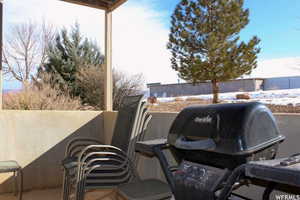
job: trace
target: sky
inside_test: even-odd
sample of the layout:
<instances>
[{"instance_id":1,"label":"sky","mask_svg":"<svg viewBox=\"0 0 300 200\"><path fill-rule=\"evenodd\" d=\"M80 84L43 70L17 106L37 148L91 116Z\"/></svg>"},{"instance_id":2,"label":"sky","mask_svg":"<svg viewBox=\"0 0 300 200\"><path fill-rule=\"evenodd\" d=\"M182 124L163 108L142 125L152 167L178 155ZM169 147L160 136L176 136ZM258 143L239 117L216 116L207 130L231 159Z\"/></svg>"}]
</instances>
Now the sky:
<instances>
[{"instance_id":1,"label":"sky","mask_svg":"<svg viewBox=\"0 0 300 200\"><path fill-rule=\"evenodd\" d=\"M146 83L160 82L163 83L174 83L178 81L177 73L172 70L170 62L170 54L166 47L170 25L170 17L173 12L175 7L179 0L129 0L123 5L113 12L113 67L128 74L143 73ZM258 56L258 67L253 72L251 77L266 77L289 76L300 75L300 0L245 0L244 8L249 8L250 12L250 22L246 28L241 31L241 39L246 41L256 34L261 40L260 46L262 51ZM4 0L4 40L6 35L10 34L10 27L19 23L31 21L39 23L44 20L54 25L58 28L72 26L77 22L80 24L82 33L89 38L97 41L103 53L104 47L104 12L96 9L71 4L56 0ZM14 81L4 81L4 89L12 89L19 88L21 85Z\"/></svg>"}]
</instances>

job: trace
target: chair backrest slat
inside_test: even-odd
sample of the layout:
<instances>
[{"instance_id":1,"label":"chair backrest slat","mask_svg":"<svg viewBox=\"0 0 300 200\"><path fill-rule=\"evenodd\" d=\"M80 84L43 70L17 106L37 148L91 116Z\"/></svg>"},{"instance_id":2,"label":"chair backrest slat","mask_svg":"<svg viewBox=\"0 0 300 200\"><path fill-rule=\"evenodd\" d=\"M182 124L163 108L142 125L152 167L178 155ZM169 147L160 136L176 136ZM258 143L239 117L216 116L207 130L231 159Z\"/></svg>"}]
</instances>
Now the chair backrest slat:
<instances>
[{"instance_id":1,"label":"chair backrest slat","mask_svg":"<svg viewBox=\"0 0 300 200\"><path fill-rule=\"evenodd\" d=\"M143 95L138 95L136 96L128 96L124 97L119 110L115 127L111 144L113 146L115 146L121 149L125 152L127 152L130 144L131 137L135 128L136 124L138 120L139 111L141 106L141 102L143 97Z\"/></svg>"}]
</instances>

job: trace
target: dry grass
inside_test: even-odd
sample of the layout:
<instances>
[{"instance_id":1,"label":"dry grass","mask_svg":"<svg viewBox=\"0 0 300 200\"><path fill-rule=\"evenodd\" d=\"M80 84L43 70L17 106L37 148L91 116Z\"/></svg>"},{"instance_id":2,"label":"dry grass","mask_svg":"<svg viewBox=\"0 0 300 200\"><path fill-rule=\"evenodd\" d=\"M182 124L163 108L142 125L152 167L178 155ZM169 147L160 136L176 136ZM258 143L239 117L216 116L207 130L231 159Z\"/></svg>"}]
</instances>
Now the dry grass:
<instances>
[{"instance_id":1,"label":"dry grass","mask_svg":"<svg viewBox=\"0 0 300 200\"><path fill-rule=\"evenodd\" d=\"M211 100L199 100L194 99L190 100L187 99L186 101L162 102L158 102L157 104L151 104L149 105L149 109L153 112L179 112L183 109L188 106L195 105L206 105L211 104ZM266 106L268 106L272 112L277 113L300 113L300 106L286 105L287 106L281 105L274 105L270 104Z\"/></svg>"},{"instance_id":2,"label":"dry grass","mask_svg":"<svg viewBox=\"0 0 300 200\"><path fill-rule=\"evenodd\" d=\"M78 110L82 109L80 99L76 98L72 98L66 93L63 94L56 89L47 84L43 84L42 86L38 87L31 85L26 87L22 90L18 92L13 93L9 93L3 96L3 108L11 110Z\"/></svg>"},{"instance_id":3,"label":"dry grass","mask_svg":"<svg viewBox=\"0 0 300 200\"><path fill-rule=\"evenodd\" d=\"M192 102L205 101L199 98L194 97L190 97L186 99L186 101L191 102Z\"/></svg>"},{"instance_id":4,"label":"dry grass","mask_svg":"<svg viewBox=\"0 0 300 200\"><path fill-rule=\"evenodd\" d=\"M176 102L184 101L184 99L179 97L177 97L173 100Z\"/></svg>"},{"instance_id":5,"label":"dry grass","mask_svg":"<svg viewBox=\"0 0 300 200\"><path fill-rule=\"evenodd\" d=\"M183 101L165 102L158 102L157 104L153 104L149 105L149 107L150 111L157 112L178 112L182 110L184 108L188 106L195 105L206 105L211 103L211 101L207 100L199 100L198 98L198 101L192 100L194 101Z\"/></svg>"},{"instance_id":6,"label":"dry grass","mask_svg":"<svg viewBox=\"0 0 300 200\"><path fill-rule=\"evenodd\" d=\"M286 105L267 105L273 112L280 113L300 113L300 106Z\"/></svg>"}]
</instances>

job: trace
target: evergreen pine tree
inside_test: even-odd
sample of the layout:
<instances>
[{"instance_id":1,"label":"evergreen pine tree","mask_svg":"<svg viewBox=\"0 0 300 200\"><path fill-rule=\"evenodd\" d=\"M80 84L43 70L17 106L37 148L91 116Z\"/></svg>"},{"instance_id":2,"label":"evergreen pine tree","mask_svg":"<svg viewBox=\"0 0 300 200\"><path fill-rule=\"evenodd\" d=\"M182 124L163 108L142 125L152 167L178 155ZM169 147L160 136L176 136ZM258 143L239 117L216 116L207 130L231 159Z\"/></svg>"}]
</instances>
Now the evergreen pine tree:
<instances>
[{"instance_id":1,"label":"evergreen pine tree","mask_svg":"<svg viewBox=\"0 0 300 200\"><path fill-rule=\"evenodd\" d=\"M48 58L46 63L38 69L38 74L46 73L51 76L51 82L62 86L62 88L67 88L71 91L71 95L76 96L80 96L80 88L76 84L76 75L81 67L96 66L100 69L104 61L104 57L101 53L97 45L93 42L81 36L80 31L79 25L76 23L69 33L67 29L63 28L58 34L57 32L56 38L54 42L50 44L47 50L47 56Z\"/></svg>"},{"instance_id":2,"label":"evergreen pine tree","mask_svg":"<svg viewBox=\"0 0 300 200\"><path fill-rule=\"evenodd\" d=\"M177 6L172 16L168 47L172 54L171 60L173 69L177 71L180 77L185 80L194 84L201 81L211 81L214 96L213 103L218 103L219 82L238 78L246 74L250 74L253 69L257 67L257 55L260 51L258 44L261 40L255 36L247 43L240 40L238 33L249 23L249 10L243 8L244 0L182 0Z\"/></svg>"}]
</instances>

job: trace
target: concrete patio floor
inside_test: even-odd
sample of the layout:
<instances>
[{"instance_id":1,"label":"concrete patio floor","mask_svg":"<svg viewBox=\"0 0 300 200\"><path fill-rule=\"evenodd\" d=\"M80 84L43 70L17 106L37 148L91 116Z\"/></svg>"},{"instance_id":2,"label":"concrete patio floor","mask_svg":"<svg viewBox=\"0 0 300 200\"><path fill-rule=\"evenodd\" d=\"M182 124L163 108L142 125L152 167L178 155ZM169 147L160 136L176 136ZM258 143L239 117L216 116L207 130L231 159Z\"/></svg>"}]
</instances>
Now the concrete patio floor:
<instances>
[{"instance_id":1,"label":"concrete patio floor","mask_svg":"<svg viewBox=\"0 0 300 200\"><path fill-rule=\"evenodd\" d=\"M61 189L59 188L55 189L37 190L36 190L25 192L23 194L23 200L61 200ZM115 199L114 195L110 195L112 191L107 190L105 191L99 191L91 192L87 193L85 200L95 200L99 199L104 200L115 200ZM0 200L17 200L17 196L16 198L13 194L3 194L1 195L0 196Z\"/></svg>"}]
</instances>

